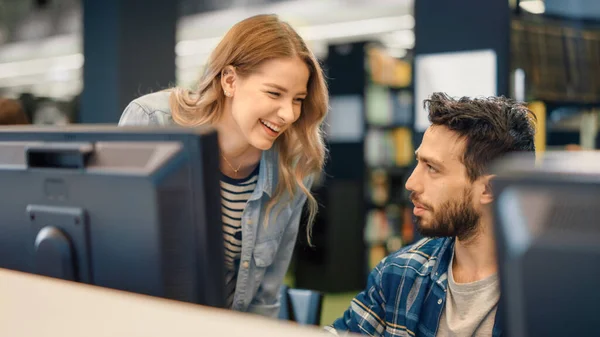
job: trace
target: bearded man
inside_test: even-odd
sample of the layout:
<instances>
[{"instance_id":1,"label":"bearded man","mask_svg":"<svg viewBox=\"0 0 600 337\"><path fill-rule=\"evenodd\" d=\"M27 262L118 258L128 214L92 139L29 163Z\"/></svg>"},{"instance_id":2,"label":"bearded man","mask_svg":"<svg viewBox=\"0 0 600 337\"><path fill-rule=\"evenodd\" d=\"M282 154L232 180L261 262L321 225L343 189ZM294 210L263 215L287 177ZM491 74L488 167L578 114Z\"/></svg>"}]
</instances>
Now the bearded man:
<instances>
[{"instance_id":1,"label":"bearded man","mask_svg":"<svg viewBox=\"0 0 600 337\"><path fill-rule=\"evenodd\" d=\"M503 97L467 98L454 99L443 93L436 93L424 102L431 124L424 134L422 142L416 153L417 165L405 185L411 193L415 223L425 238L386 257L369 275L367 288L355 297L343 315L326 329L333 333L350 332L378 336L422 336L433 337L456 336L500 336L502 332L498 307L500 291L497 273L491 206L493 199L491 184L493 177L487 169L490 163L509 153L529 151L535 159L534 128L535 115L524 105Z\"/></svg>"}]
</instances>

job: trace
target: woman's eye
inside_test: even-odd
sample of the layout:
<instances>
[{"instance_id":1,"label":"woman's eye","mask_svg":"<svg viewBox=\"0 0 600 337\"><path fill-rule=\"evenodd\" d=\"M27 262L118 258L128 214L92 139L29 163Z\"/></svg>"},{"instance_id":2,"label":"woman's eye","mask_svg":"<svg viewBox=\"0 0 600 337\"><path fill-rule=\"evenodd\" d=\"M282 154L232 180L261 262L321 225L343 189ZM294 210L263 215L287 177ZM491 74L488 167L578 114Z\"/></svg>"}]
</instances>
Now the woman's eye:
<instances>
[{"instance_id":1,"label":"woman's eye","mask_svg":"<svg viewBox=\"0 0 600 337\"><path fill-rule=\"evenodd\" d=\"M273 96L278 97L280 96L280 93L276 92L269 91L268 94Z\"/></svg>"}]
</instances>

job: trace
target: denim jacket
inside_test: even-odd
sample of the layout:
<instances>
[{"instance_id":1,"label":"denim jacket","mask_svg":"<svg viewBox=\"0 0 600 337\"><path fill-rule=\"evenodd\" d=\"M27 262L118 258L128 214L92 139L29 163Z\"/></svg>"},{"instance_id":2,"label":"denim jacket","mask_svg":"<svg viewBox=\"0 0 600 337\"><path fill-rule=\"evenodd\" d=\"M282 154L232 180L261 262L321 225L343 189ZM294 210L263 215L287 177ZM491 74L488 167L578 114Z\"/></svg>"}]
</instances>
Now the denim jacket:
<instances>
[{"instance_id":1,"label":"denim jacket","mask_svg":"<svg viewBox=\"0 0 600 337\"><path fill-rule=\"evenodd\" d=\"M343 316L325 329L337 335L349 332L375 336L398 337L435 337L439 326L439 321L446 302L446 294L448 283L448 270L454 245L454 238L425 238L413 245L406 247L382 260L369 276L367 288L356 296ZM492 337L498 337L502 335L501 307L497 310L492 333Z\"/></svg>"},{"instance_id":2,"label":"denim jacket","mask_svg":"<svg viewBox=\"0 0 600 337\"><path fill-rule=\"evenodd\" d=\"M252 194L242 215L242 251L232 310L249 312L271 317L277 317L280 305L279 292L291 259L298 232L302 210L307 198L303 193L299 192L292 197L292 202L288 203L289 195L285 194L281 200L281 206L276 204L270 216L268 225L264 225L265 207L275 191L278 180L278 154L273 148L263 152L260 162L259 175L256 187ZM118 125L136 125L167 126L175 124L171 116L168 92L157 92L140 97L132 102L125 108ZM312 179L308 179L304 182L310 190Z\"/></svg>"}]
</instances>

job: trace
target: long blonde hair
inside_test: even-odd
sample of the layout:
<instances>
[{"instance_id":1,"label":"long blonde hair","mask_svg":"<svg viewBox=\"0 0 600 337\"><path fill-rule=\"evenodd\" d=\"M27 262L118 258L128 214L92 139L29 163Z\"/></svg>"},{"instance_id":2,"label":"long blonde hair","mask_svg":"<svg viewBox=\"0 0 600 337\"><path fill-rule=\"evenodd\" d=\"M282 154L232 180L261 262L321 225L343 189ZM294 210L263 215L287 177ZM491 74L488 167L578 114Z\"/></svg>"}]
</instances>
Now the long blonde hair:
<instances>
[{"instance_id":1,"label":"long blonde hair","mask_svg":"<svg viewBox=\"0 0 600 337\"><path fill-rule=\"evenodd\" d=\"M326 151L321 126L328 109L328 90L323 73L318 61L302 39L289 24L283 22L275 15L258 15L243 20L232 27L211 54L204 73L201 77L196 89L192 90L174 87L170 96L170 104L174 121L179 125L192 127L217 122L223 111L225 97L221 84L221 72L228 65L234 66L238 75L242 77L250 75L265 61L278 58L300 57L306 64L310 73L307 89L308 93L302 105L302 112L297 121L276 140L275 146L279 154L279 182L273 196L267 205L265 219L268 223L268 214L287 191L292 197L298 189L307 196L309 211L307 227L307 237L310 244L311 231L318 207L317 202L305 184L304 179L311 176L316 178L323 168L326 155Z\"/></svg>"}]
</instances>

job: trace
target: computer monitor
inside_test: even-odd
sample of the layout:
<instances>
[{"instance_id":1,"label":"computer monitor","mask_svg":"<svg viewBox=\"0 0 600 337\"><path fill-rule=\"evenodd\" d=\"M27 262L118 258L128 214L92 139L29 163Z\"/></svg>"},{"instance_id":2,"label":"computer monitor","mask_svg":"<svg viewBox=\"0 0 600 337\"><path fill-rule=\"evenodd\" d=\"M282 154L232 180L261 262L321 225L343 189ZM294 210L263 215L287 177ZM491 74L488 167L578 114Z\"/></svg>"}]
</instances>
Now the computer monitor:
<instances>
[{"instance_id":1,"label":"computer monitor","mask_svg":"<svg viewBox=\"0 0 600 337\"><path fill-rule=\"evenodd\" d=\"M137 293L222 308L225 302L224 277L224 254L221 218L219 175L219 154L216 131L207 128L199 129L100 126L38 127L0 127L0 267Z\"/></svg>"},{"instance_id":2,"label":"computer monitor","mask_svg":"<svg viewBox=\"0 0 600 337\"><path fill-rule=\"evenodd\" d=\"M600 153L584 152L548 152L536 166L524 155L509 156L497 163L492 170L497 175L493 183L495 228L501 289L500 310L502 315L505 335L512 337L543 336L600 336L598 305L600 301Z\"/></svg>"}]
</instances>

